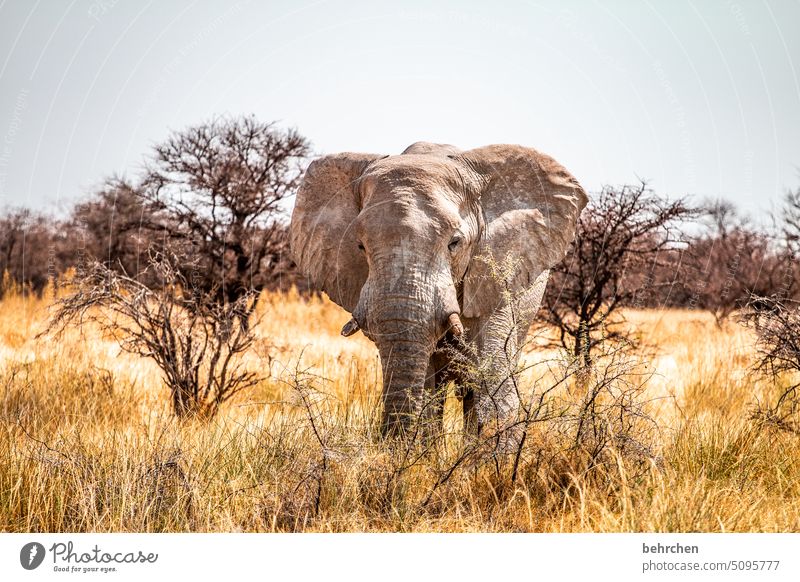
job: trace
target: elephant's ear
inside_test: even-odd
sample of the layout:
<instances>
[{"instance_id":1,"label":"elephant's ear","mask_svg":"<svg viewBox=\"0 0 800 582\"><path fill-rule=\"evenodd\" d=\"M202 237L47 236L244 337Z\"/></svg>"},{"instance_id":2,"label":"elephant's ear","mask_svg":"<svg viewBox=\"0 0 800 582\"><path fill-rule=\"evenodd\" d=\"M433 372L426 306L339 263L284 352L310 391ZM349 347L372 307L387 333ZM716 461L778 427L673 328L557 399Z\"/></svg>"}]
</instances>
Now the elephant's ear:
<instances>
[{"instance_id":1,"label":"elephant's ear","mask_svg":"<svg viewBox=\"0 0 800 582\"><path fill-rule=\"evenodd\" d=\"M368 275L368 267L364 254L359 250L353 223L360 211L360 198L356 182L370 163L383 156L371 154L341 153L320 158L311 163L306 172L297 194L290 227L290 243L294 259L302 273L308 276L315 287L325 291L334 302L351 313L356 307L361 289Z\"/></svg>"},{"instance_id":2,"label":"elephant's ear","mask_svg":"<svg viewBox=\"0 0 800 582\"><path fill-rule=\"evenodd\" d=\"M460 158L482 177L483 185L479 196L485 223L484 234L471 260L464 282L462 312L465 317L475 317L490 314L501 304L505 290L515 293L532 285L540 274L563 259L575 235L578 216L588 201L586 194L574 177L552 158L529 148L513 145L493 145L464 152ZM501 269L492 269L493 263Z\"/></svg>"}]
</instances>

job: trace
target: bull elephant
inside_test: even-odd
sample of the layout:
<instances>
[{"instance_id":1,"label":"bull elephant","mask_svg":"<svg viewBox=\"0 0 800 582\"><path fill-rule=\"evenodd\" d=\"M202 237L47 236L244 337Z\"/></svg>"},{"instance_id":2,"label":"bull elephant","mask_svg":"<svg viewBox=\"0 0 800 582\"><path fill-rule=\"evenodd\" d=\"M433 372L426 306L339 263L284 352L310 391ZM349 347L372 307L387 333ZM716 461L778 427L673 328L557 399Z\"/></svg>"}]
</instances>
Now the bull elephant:
<instances>
[{"instance_id":1,"label":"bull elephant","mask_svg":"<svg viewBox=\"0 0 800 582\"><path fill-rule=\"evenodd\" d=\"M421 419L441 427L445 385L452 379L461 385L465 428L473 433L514 422L520 402L509 372L517 366L516 344L524 338L542 298L550 267L562 260L575 234L578 216L588 201L586 194L574 177L552 158L533 149L515 145L492 145L466 151L447 145L418 142L398 155L343 153L325 156L310 164L298 192L290 229L291 250L302 273L352 316L341 332L347 336L361 329L378 347L383 373L383 434L407 433ZM494 371L479 382L469 382L450 366L453 352L441 349L445 343L474 346L471 351ZM513 257L514 273L500 278L493 272L493 263ZM511 310L510 300L523 308Z\"/></svg>"}]
</instances>

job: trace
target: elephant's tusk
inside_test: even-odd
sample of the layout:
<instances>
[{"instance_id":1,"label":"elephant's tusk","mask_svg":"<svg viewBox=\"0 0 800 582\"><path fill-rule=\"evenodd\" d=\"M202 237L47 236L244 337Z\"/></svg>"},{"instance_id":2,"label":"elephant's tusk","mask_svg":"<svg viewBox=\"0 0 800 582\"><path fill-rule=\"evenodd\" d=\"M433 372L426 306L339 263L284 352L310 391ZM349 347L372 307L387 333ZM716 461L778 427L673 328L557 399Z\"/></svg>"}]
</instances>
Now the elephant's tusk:
<instances>
[{"instance_id":1,"label":"elephant's tusk","mask_svg":"<svg viewBox=\"0 0 800 582\"><path fill-rule=\"evenodd\" d=\"M343 327L341 331L341 335L345 337L349 337L355 333L360 329L359 325L355 318L351 318Z\"/></svg>"},{"instance_id":2,"label":"elephant's tusk","mask_svg":"<svg viewBox=\"0 0 800 582\"><path fill-rule=\"evenodd\" d=\"M463 335L464 329L463 325L458 314L453 312L448 318L448 322L451 330L454 336L459 337Z\"/></svg>"}]
</instances>

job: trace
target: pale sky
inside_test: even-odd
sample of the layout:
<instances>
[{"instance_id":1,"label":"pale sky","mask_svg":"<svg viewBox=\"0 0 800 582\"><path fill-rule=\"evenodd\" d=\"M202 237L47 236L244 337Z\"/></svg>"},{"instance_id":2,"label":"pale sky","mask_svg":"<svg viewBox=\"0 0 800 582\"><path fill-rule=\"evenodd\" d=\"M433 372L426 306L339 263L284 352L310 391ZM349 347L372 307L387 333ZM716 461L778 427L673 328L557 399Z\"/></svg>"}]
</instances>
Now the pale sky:
<instances>
[{"instance_id":1,"label":"pale sky","mask_svg":"<svg viewBox=\"0 0 800 582\"><path fill-rule=\"evenodd\" d=\"M553 155L590 190L647 177L655 190L668 196L725 197L755 216L775 206L785 189L800 187L800 0L553 2L546 1L468 2L380 1L252 2L89 0L0 0L0 205L26 205L58 212L112 174L134 175L150 145L164 139L170 131L223 114L250 114L297 128L312 141L317 154L348 150L396 154L416 140L444 142L467 148L493 143L520 143Z\"/></svg>"}]
</instances>

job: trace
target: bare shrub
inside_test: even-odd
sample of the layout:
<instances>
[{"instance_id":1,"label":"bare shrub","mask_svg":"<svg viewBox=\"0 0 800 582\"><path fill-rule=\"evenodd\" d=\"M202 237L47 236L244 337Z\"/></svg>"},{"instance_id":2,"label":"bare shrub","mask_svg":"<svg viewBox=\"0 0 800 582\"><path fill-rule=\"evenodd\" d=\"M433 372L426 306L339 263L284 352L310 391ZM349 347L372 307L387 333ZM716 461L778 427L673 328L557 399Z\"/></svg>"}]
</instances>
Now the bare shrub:
<instances>
[{"instance_id":1,"label":"bare shrub","mask_svg":"<svg viewBox=\"0 0 800 582\"><path fill-rule=\"evenodd\" d=\"M775 293L781 285L788 263L786 257L774 251L773 242L768 234L757 229L746 219L739 216L733 204L725 201L713 201L705 204L703 211L710 222L709 232L693 238L686 252L687 264L685 283L691 292L690 307L703 309L712 314L719 328L736 311L746 304L751 294L768 295Z\"/></svg>"},{"instance_id":2,"label":"bare shrub","mask_svg":"<svg viewBox=\"0 0 800 582\"><path fill-rule=\"evenodd\" d=\"M779 218L781 233L789 249L794 257L800 256L800 187L793 191L789 191L785 195Z\"/></svg>"},{"instance_id":3,"label":"bare shrub","mask_svg":"<svg viewBox=\"0 0 800 582\"><path fill-rule=\"evenodd\" d=\"M16 288L24 294L31 292L40 295L52 279L63 270L65 261L63 240L64 224L60 221L43 213L26 208L6 208L0 211L0 300L11 289Z\"/></svg>"},{"instance_id":4,"label":"bare shrub","mask_svg":"<svg viewBox=\"0 0 800 582\"><path fill-rule=\"evenodd\" d=\"M800 434L800 382L798 378L800 374L800 301L773 297L753 296L748 304L748 308L742 315L743 321L757 333L757 357L755 369L770 376L777 386L781 386L779 396L773 402L759 403L753 415L756 420L789 432Z\"/></svg>"},{"instance_id":5,"label":"bare shrub","mask_svg":"<svg viewBox=\"0 0 800 582\"><path fill-rule=\"evenodd\" d=\"M650 401L645 394L647 382L653 375L646 370L643 362L634 360L624 345L618 344L607 348L601 352L603 364L592 370L591 377L580 382L585 391L579 402L566 402L562 410L569 411L560 417L560 429L567 438L573 441L572 450L579 451L587 469L615 461L614 455L619 455L636 464L639 471L643 469L642 463L654 462L659 466L662 461L657 452L659 426L647 410Z\"/></svg>"},{"instance_id":6,"label":"bare shrub","mask_svg":"<svg viewBox=\"0 0 800 582\"><path fill-rule=\"evenodd\" d=\"M154 290L140 281L141 277L132 277L118 272L101 263L94 262L72 282L74 292L56 302L54 315L47 331L61 332L72 324L93 323L104 333L113 337L124 351L153 360L160 369L170 393L173 410L178 418L193 417L211 418L216 414L221 404L243 389L254 386L260 378L242 365L241 356L252 345L254 337L250 327L241 323L252 315L256 299L252 291L233 302L220 304L204 290L195 288L184 274L186 263L177 269L178 257L152 252L148 260L148 276L160 280L160 287Z\"/></svg>"},{"instance_id":7,"label":"bare shrub","mask_svg":"<svg viewBox=\"0 0 800 582\"><path fill-rule=\"evenodd\" d=\"M496 510L520 495L536 504L559 499L561 507L553 507L553 511L563 511L563 506L578 505L585 487L605 491L609 500L624 496L624 492L642 480L659 473L663 462L659 452L659 429L646 411L646 402L642 401L643 382L632 380L621 373L621 368L610 364L607 372L597 377L588 397L579 397L564 384L554 387L562 378L540 383L529 394L528 406L516 426L503 429L509 431L522 429L524 437L516 440L516 451L498 451L495 445L497 434L484 434L473 440L465 440L461 448L430 448L425 455L414 457L410 468L395 462L381 472L388 508L403 507L408 513L436 517L486 510L485 518L491 520ZM412 478L417 478L414 488L408 485Z\"/></svg>"}]
</instances>

